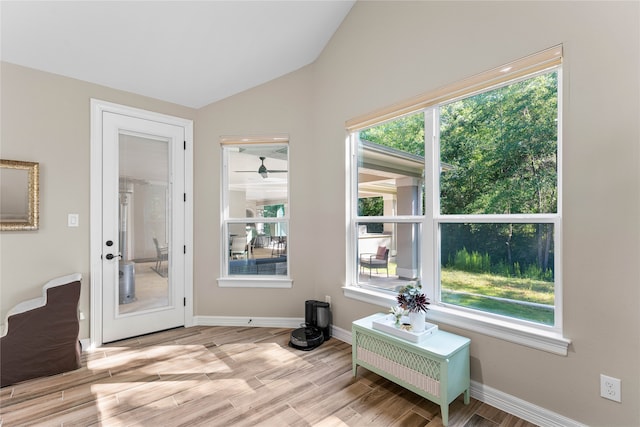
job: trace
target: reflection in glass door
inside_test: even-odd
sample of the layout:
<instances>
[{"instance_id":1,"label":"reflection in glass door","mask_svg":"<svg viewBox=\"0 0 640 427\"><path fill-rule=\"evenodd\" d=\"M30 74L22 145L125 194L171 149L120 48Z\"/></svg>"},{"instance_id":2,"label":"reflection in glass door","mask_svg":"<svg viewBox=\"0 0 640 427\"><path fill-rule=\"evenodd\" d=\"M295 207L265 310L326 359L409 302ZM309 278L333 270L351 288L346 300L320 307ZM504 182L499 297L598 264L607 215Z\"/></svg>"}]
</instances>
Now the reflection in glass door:
<instances>
[{"instance_id":1,"label":"reflection in glass door","mask_svg":"<svg viewBox=\"0 0 640 427\"><path fill-rule=\"evenodd\" d=\"M169 221L170 215L169 140L151 139L120 132L119 139L119 251L121 256L119 264L118 314L123 315L162 308L169 305L169 267L170 259L169 250L170 244Z\"/></svg>"}]
</instances>

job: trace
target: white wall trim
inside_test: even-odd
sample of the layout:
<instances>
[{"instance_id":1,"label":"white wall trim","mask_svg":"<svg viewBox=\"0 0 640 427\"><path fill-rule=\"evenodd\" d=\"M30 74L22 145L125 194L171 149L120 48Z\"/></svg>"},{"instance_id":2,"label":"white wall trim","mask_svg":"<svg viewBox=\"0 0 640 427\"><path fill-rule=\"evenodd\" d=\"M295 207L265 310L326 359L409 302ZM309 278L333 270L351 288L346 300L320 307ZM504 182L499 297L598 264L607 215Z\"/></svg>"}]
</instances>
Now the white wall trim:
<instances>
[{"instance_id":1,"label":"white wall trim","mask_svg":"<svg viewBox=\"0 0 640 427\"><path fill-rule=\"evenodd\" d=\"M348 331L338 327L334 326L332 326L332 337L342 341L349 344L352 344L352 335L350 330Z\"/></svg>"},{"instance_id":2,"label":"white wall trim","mask_svg":"<svg viewBox=\"0 0 640 427\"><path fill-rule=\"evenodd\" d=\"M537 425L551 427L586 427L586 425L521 399L475 381L471 381L471 396L478 400Z\"/></svg>"},{"instance_id":3,"label":"white wall trim","mask_svg":"<svg viewBox=\"0 0 640 427\"><path fill-rule=\"evenodd\" d=\"M257 317L259 316L194 316L194 324L198 326L230 326L243 327L247 326L258 327L297 328L299 328L305 319L301 318Z\"/></svg>"},{"instance_id":4,"label":"white wall trim","mask_svg":"<svg viewBox=\"0 0 640 427\"><path fill-rule=\"evenodd\" d=\"M92 349L91 346L91 340L88 338L82 338L84 339L80 339L80 343L82 352L86 352Z\"/></svg>"}]
</instances>

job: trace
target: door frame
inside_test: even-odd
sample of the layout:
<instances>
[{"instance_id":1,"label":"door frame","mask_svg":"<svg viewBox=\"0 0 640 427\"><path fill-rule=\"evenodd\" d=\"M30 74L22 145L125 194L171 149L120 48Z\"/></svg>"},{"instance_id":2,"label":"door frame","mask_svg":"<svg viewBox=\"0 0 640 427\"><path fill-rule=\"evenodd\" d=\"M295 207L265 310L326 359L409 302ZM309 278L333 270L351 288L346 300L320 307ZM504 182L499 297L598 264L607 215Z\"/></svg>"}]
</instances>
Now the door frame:
<instances>
[{"instance_id":1,"label":"door frame","mask_svg":"<svg viewBox=\"0 0 640 427\"><path fill-rule=\"evenodd\" d=\"M184 206L185 210L184 230L185 260L184 268L185 316L184 323L185 327L194 326L193 303L193 125L192 120L171 116L91 98L90 103L91 115L90 138L90 338L90 348L100 347L103 343L103 320L102 271L102 176L103 172L102 159L102 143L103 113L108 112L125 115L136 118L164 123L184 128L185 146L185 173L184 180L186 199Z\"/></svg>"}]
</instances>

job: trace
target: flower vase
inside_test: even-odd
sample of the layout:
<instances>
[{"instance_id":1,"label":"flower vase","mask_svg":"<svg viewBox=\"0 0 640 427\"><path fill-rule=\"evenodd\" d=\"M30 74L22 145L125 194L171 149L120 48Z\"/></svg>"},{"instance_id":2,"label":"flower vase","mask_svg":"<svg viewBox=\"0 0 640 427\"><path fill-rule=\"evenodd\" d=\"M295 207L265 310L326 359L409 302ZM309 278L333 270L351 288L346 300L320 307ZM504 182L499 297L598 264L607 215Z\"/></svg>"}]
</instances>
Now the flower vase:
<instances>
[{"instance_id":1,"label":"flower vase","mask_svg":"<svg viewBox=\"0 0 640 427\"><path fill-rule=\"evenodd\" d=\"M418 312L409 312L409 318L412 332L420 333L425 331L426 314L423 310Z\"/></svg>"}]
</instances>

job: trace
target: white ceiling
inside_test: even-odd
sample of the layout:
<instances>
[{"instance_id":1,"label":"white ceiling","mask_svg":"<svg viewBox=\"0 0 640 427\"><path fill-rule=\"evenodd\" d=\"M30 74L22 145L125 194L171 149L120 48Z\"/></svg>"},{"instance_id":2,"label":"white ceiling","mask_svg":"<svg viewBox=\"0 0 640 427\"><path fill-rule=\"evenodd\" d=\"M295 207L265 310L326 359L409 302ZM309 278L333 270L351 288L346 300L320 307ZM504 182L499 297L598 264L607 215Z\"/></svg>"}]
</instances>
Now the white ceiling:
<instances>
[{"instance_id":1,"label":"white ceiling","mask_svg":"<svg viewBox=\"0 0 640 427\"><path fill-rule=\"evenodd\" d=\"M0 60L143 95L189 107L198 108L261 84L305 66L316 59L350 10L356 0L332 1L146 1L5 1L0 2L1 26Z\"/></svg>"}]
</instances>

